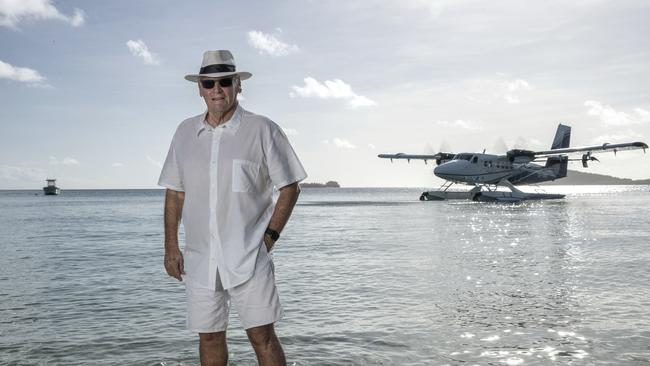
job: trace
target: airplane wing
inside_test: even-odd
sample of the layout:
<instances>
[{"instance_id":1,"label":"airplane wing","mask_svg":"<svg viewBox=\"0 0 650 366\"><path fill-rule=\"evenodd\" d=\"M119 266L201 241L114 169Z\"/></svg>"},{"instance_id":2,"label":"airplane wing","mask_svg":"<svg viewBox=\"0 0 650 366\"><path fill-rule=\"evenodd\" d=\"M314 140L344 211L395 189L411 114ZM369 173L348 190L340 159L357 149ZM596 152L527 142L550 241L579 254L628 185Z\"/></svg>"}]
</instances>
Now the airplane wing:
<instances>
[{"instance_id":1,"label":"airplane wing","mask_svg":"<svg viewBox=\"0 0 650 366\"><path fill-rule=\"evenodd\" d=\"M645 151L649 146L643 142L631 142L629 143L623 143L613 144L605 143L601 145L569 148L563 148L541 151L532 152L536 158L552 157L554 156L576 154L580 153L589 155L596 153L611 152L615 153L619 151L642 149Z\"/></svg>"},{"instance_id":2,"label":"airplane wing","mask_svg":"<svg viewBox=\"0 0 650 366\"><path fill-rule=\"evenodd\" d=\"M379 154L378 157L380 158L391 159L391 161L394 159L406 159L409 163L411 159L412 160L424 160L425 164L430 160L435 160L436 162L440 161L444 161L451 160L455 154L451 153L437 153L432 155L426 154L420 154L422 155L414 154L397 153L395 154Z\"/></svg>"}]
</instances>

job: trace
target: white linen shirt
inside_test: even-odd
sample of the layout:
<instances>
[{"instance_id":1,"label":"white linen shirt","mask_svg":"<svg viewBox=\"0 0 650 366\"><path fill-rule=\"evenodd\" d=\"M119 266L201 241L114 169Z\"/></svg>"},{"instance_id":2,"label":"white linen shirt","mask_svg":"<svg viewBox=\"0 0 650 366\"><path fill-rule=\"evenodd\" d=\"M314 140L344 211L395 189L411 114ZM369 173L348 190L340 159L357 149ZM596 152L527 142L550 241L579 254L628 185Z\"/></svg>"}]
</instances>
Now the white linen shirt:
<instances>
[{"instance_id":1,"label":"white linen shirt","mask_svg":"<svg viewBox=\"0 0 650 366\"><path fill-rule=\"evenodd\" d=\"M185 192L182 219L185 231L184 264L186 284L193 287L215 289L218 274L224 289L232 288L247 281L254 273L259 251L264 250L263 237L275 207L273 196L274 186L280 188L305 179L307 174L281 128L268 118L249 112L238 106L231 119L215 128L206 123L207 112L185 120L178 127L175 133L159 179L159 185L172 190Z\"/></svg>"}]
</instances>

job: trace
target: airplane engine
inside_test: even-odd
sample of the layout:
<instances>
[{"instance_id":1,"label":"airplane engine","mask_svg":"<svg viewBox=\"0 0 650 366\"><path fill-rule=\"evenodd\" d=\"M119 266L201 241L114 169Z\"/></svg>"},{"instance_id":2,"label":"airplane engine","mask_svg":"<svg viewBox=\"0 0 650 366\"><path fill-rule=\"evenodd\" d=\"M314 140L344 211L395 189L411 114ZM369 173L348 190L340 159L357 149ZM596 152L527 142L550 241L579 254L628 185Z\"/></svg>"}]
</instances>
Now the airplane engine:
<instances>
[{"instance_id":1,"label":"airplane engine","mask_svg":"<svg viewBox=\"0 0 650 366\"><path fill-rule=\"evenodd\" d=\"M511 163L527 163L533 161L535 158L535 152L530 150L518 149L512 149L507 151L506 155L508 159Z\"/></svg>"},{"instance_id":2,"label":"airplane engine","mask_svg":"<svg viewBox=\"0 0 650 366\"><path fill-rule=\"evenodd\" d=\"M447 162L451 160L452 160L455 155L456 154L450 153L439 153L436 155L440 156L436 159L436 165L439 165Z\"/></svg>"}]
</instances>

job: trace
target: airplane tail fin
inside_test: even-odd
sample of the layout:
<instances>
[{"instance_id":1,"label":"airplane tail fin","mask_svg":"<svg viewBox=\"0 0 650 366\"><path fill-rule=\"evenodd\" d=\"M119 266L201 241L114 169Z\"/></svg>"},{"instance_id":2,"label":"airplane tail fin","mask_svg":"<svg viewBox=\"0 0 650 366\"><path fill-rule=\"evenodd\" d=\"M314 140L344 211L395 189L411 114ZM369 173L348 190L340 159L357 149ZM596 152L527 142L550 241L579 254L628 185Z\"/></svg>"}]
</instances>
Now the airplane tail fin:
<instances>
[{"instance_id":1,"label":"airplane tail fin","mask_svg":"<svg viewBox=\"0 0 650 366\"><path fill-rule=\"evenodd\" d=\"M551 168L554 173L556 179L566 177L567 173L568 163L568 156L558 156L556 157L549 157L546 162L546 167ZM570 143L571 127L563 124L559 124L552 144L551 149L569 148Z\"/></svg>"},{"instance_id":2,"label":"airplane tail fin","mask_svg":"<svg viewBox=\"0 0 650 366\"><path fill-rule=\"evenodd\" d=\"M551 149L568 148L570 143L571 127L563 124L559 124L552 144Z\"/></svg>"}]
</instances>

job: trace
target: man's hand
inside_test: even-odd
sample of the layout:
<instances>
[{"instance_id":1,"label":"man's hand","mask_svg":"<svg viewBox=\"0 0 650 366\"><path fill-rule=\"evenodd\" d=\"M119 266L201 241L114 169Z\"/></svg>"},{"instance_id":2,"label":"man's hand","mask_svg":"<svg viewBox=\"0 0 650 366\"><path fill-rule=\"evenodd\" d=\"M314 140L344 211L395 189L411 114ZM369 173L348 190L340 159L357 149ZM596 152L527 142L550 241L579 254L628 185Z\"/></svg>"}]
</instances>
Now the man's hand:
<instances>
[{"instance_id":1,"label":"man's hand","mask_svg":"<svg viewBox=\"0 0 650 366\"><path fill-rule=\"evenodd\" d=\"M182 281L181 274L185 274L184 269L184 262L182 254L178 248L169 250L165 251L164 264L165 268L168 275L175 278L180 281Z\"/></svg>"}]
</instances>

